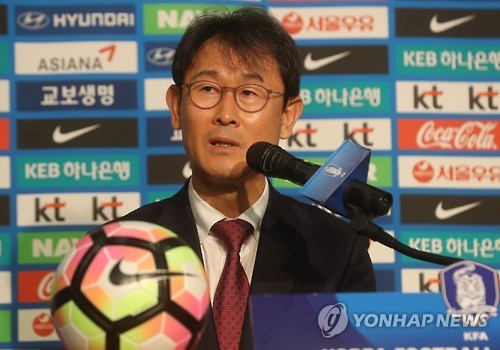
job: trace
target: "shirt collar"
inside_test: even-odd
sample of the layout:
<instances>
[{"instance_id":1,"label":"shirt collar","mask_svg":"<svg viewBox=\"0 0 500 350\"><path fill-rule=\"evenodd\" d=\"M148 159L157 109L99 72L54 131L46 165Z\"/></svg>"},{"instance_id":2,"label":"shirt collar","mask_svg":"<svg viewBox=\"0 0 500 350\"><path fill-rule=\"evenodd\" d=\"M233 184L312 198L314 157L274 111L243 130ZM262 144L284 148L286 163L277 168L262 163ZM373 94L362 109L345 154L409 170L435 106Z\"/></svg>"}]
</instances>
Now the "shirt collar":
<instances>
[{"instance_id":1,"label":"shirt collar","mask_svg":"<svg viewBox=\"0 0 500 350\"><path fill-rule=\"evenodd\" d=\"M227 217L225 216L202 199L195 191L190 179L188 189L189 200L198 231L199 238L201 243L208 236L210 228L217 222ZM254 228L254 237L258 242L262 220L266 210L269 199L269 185L266 179L264 191L256 202L238 217L239 218L248 222L251 223Z\"/></svg>"}]
</instances>

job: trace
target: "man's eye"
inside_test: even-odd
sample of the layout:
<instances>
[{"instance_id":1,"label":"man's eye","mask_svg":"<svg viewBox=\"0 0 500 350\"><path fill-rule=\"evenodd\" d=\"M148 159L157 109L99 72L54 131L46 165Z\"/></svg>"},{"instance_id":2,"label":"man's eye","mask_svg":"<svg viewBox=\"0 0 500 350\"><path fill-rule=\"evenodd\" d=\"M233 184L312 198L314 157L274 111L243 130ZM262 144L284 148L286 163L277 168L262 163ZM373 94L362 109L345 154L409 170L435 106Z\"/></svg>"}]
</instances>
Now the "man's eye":
<instances>
[{"instance_id":1,"label":"man's eye","mask_svg":"<svg viewBox=\"0 0 500 350\"><path fill-rule=\"evenodd\" d=\"M201 89L201 91L210 92L214 90L214 87L210 86L202 86L204 87L201 87L200 91Z\"/></svg>"},{"instance_id":2,"label":"man's eye","mask_svg":"<svg viewBox=\"0 0 500 350\"><path fill-rule=\"evenodd\" d=\"M245 90L243 90L242 93L243 95L248 96L257 95L255 91L247 89Z\"/></svg>"}]
</instances>

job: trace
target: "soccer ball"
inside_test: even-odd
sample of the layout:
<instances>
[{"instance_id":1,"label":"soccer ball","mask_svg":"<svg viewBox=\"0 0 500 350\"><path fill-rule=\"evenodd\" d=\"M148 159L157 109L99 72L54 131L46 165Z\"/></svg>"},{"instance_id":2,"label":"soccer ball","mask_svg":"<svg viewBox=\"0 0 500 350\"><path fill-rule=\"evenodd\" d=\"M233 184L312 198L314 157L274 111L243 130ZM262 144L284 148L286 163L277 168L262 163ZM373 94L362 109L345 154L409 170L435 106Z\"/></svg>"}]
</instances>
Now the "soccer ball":
<instances>
[{"instance_id":1,"label":"soccer ball","mask_svg":"<svg viewBox=\"0 0 500 350\"><path fill-rule=\"evenodd\" d=\"M177 235L165 228L154 224L138 221L122 221L107 224L86 234L64 258L57 269L52 292L51 311L55 327L66 348L73 350L105 349L109 350L138 349L190 349L195 346L205 328L206 314L209 303L209 293L203 266L194 251L183 242Z\"/></svg>"}]
</instances>

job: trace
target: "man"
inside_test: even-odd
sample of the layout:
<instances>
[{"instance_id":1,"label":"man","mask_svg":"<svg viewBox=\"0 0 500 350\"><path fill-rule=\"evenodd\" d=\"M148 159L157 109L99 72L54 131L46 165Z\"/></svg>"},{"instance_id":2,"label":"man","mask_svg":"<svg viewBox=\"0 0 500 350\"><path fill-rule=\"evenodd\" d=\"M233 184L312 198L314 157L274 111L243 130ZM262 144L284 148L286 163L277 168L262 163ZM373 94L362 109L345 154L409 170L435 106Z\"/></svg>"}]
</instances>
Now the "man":
<instances>
[{"instance_id":1,"label":"man","mask_svg":"<svg viewBox=\"0 0 500 350\"><path fill-rule=\"evenodd\" d=\"M233 12L210 12L196 19L187 29L176 51L172 70L175 83L167 91L166 100L171 112L171 122L174 129L182 130L183 143L191 164L192 175L183 188L173 197L141 207L121 219L149 221L167 227L184 239L202 259L207 273L211 298L213 305L226 257L226 248L213 234L212 225L221 220L240 218L250 223L252 233L244 242L240 252L241 262L250 286L250 293L293 293L367 291L375 289L373 268L367 250L369 241L351 231L348 224L317 208L279 194L262 175L251 170L246 163L246 150L257 141L265 141L275 144L291 136L293 126L302 112L303 103L299 96L300 76L300 64L295 43L276 19L263 10L255 7L247 7ZM207 328L198 346L199 349L217 349L222 334L217 335L211 313ZM251 349L252 343L248 310L241 335L240 349Z\"/></svg>"}]
</instances>

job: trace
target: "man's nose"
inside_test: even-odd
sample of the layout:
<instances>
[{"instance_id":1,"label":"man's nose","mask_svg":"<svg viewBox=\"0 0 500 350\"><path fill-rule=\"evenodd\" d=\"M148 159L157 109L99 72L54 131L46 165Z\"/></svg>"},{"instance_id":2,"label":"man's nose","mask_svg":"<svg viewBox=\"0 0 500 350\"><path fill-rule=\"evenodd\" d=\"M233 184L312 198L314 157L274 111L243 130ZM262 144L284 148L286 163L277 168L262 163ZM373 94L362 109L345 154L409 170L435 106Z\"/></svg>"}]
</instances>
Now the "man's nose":
<instances>
[{"instance_id":1,"label":"man's nose","mask_svg":"<svg viewBox=\"0 0 500 350\"><path fill-rule=\"evenodd\" d=\"M215 118L214 122L218 124L225 125L231 125L229 124L238 125L239 123L241 110L237 104L235 97L235 88L225 88L222 97L220 101L216 107L216 113L214 117Z\"/></svg>"}]
</instances>

